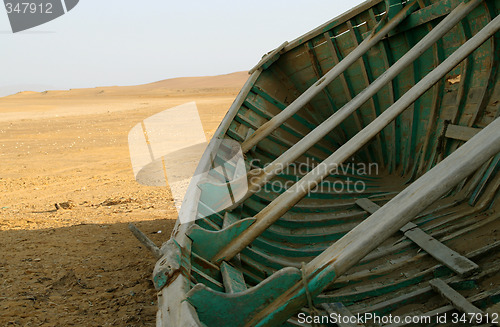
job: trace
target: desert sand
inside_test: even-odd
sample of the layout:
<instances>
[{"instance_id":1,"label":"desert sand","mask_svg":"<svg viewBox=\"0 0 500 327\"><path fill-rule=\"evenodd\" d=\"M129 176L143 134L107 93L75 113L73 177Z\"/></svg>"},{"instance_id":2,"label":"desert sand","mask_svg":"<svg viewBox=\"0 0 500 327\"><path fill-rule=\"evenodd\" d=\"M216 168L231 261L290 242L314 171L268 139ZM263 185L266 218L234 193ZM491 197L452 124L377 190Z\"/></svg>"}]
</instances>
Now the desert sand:
<instances>
[{"instance_id":1,"label":"desert sand","mask_svg":"<svg viewBox=\"0 0 500 327\"><path fill-rule=\"evenodd\" d=\"M159 245L168 239L177 215L169 188L141 186L135 180L131 168L127 140L129 130L145 118L169 108L192 101L196 102L207 139L211 137L248 76L245 71L221 76L172 79L139 86L104 87L42 92L23 92L0 99L0 326L155 326L156 293L150 280L155 260L128 230L127 225L131 221Z\"/></svg>"}]
</instances>

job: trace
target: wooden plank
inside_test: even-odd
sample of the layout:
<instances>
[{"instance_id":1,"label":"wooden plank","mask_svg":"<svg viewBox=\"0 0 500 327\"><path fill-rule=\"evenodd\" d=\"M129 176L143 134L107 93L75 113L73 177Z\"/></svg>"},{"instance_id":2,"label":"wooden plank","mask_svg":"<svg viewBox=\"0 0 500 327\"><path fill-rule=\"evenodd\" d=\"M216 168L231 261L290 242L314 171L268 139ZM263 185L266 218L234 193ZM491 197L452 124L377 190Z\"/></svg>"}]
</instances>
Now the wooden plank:
<instances>
[{"instance_id":1,"label":"wooden plank","mask_svg":"<svg viewBox=\"0 0 500 327\"><path fill-rule=\"evenodd\" d=\"M396 30L392 31L389 35L391 37L395 35L409 30L430 22L448 14L456 7L458 2L451 0L444 0L440 1L437 1L427 6L421 6L422 9L416 11L409 16Z\"/></svg>"},{"instance_id":2,"label":"wooden plank","mask_svg":"<svg viewBox=\"0 0 500 327\"><path fill-rule=\"evenodd\" d=\"M429 281L430 286L439 294L444 298L450 302L456 309L467 314L473 315L474 314L484 315L483 311L478 308L471 303L464 297L459 293L452 288L441 279L437 278Z\"/></svg>"},{"instance_id":3,"label":"wooden plank","mask_svg":"<svg viewBox=\"0 0 500 327\"><path fill-rule=\"evenodd\" d=\"M373 76L371 76L371 71L365 54L358 61L361 68L361 72L367 88L373 81ZM383 162L382 145L381 141L380 134L375 135L375 142L373 142L378 144L374 146L372 142L372 147L375 148L376 156L378 156L377 162ZM351 21L347 21L347 25L350 32L351 37L356 47L360 45L360 40L362 43L362 39L353 27ZM377 111L381 111L378 105L378 97L376 93L368 100L370 104L371 110L375 119L378 116ZM368 150L367 152L370 158L370 161L374 161L371 157L371 151Z\"/></svg>"},{"instance_id":4,"label":"wooden plank","mask_svg":"<svg viewBox=\"0 0 500 327\"><path fill-rule=\"evenodd\" d=\"M229 212L224 213L223 228L225 228L231 225L239 220L235 215Z\"/></svg>"},{"instance_id":5,"label":"wooden plank","mask_svg":"<svg viewBox=\"0 0 500 327\"><path fill-rule=\"evenodd\" d=\"M479 270L479 266L467 258L454 251L419 228L415 224L410 222L403 226L400 230L407 237L419 246L434 258L448 267L461 276L468 276ZM366 198L356 200L356 204L366 211L372 214L380 208L377 204Z\"/></svg>"},{"instance_id":6,"label":"wooden plank","mask_svg":"<svg viewBox=\"0 0 500 327\"><path fill-rule=\"evenodd\" d=\"M233 293L240 292L246 290L245 278L243 277L243 273L229 264L224 261L220 268L222 276L222 280L226 293ZM239 221L238 217L234 214L227 211L224 215L224 220L222 224L222 228L225 228ZM241 260L239 254L231 260L232 264L237 267L241 267Z\"/></svg>"},{"instance_id":7,"label":"wooden plank","mask_svg":"<svg viewBox=\"0 0 500 327\"><path fill-rule=\"evenodd\" d=\"M341 60L340 55L337 53L338 49L337 45L334 43L336 42L331 31L323 34L324 36L329 50L332 58L334 62L334 66L338 65ZM346 96L347 102L351 101L353 97L354 92L348 83L345 71L337 77L339 78L343 88L344 93ZM358 111L355 111L352 115L355 124L358 130L361 130L362 128L360 115Z\"/></svg>"},{"instance_id":8,"label":"wooden plank","mask_svg":"<svg viewBox=\"0 0 500 327\"><path fill-rule=\"evenodd\" d=\"M217 291L222 292L225 290L224 285L217 280L207 274L201 270L194 266L192 266L191 269L192 275L198 283L202 283Z\"/></svg>"},{"instance_id":9,"label":"wooden plank","mask_svg":"<svg viewBox=\"0 0 500 327\"><path fill-rule=\"evenodd\" d=\"M479 270L479 266L465 257L452 250L445 245L423 231L419 228L414 228L405 232L405 235L432 256L461 276L468 276Z\"/></svg>"},{"instance_id":10,"label":"wooden plank","mask_svg":"<svg viewBox=\"0 0 500 327\"><path fill-rule=\"evenodd\" d=\"M367 198L363 198L356 200L356 202L355 203L364 210L371 214L375 213L380 207L372 201Z\"/></svg>"},{"instance_id":11,"label":"wooden plank","mask_svg":"<svg viewBox=\"0 0 500 327\"><path fill-rule=\"evenodd\" d=\"M423 313L419 311L411 314L407 314L403 315L400 323L395 323L383 326L386 327L394 327L413 326L416 324L412 323L410 318L406 323L405 321L405 317L409 317L417 315L422 316L430 317L434 317L433 321L437 315L442 316L446 314L451 314L456 308L451 305L446 305L430 311L428 311ZM472 303L475 302L486 302L493 297L498 296L500 293L498 289L494 291L488 291L477 294L468 298L468 301ZM473 325L479 327L487 326L489 327L493 324L484 324L480 325Z\"/></svg>"},{"instance_id":12,"label":"wooden plank","mask_svg":"<svg viewBox=\"0 0 500 327\"><path fill-rule=\"evenodd\" d=\"M424 299L430 298L434 292L430 286L424 286L408 292L394 298L391 298L385 301L376 303L376 304L361 307L357 306L357 314L362 315L368 312L387 312L393 308L411 304L420 302ZM483 279L487 276L493 276L499 272L500 268L495 266L488 269L470 278L464 278L457 276L452 277L445 280L446 283L458 288L466 284L475 283ZM496 242L496 246L489 245L475 251L468 253L466 257L473 258L478 258L498 247L499 242ZM475 303L480 299L476 298L481 294L477 294L466 299L470 302ZM434 272L442 266L438 265L433 268ZM491 291L487 291L488 296L494 295ZM413 315L416 313L407 312L407 315ZM500 293L500 288L496 292ZM454 308L450 305L453 310Z\"/></svg>"},{"instance_id":13,"label":"wooden plank","mask_svg":"<svg viewBox=\"0 0 500 327\"><path fill-rule=\"evenodd\" d=\"M308 54L314 73L317 78L317 80L321 79L324 74L319 61L316 55L313 44L309 42L309 43L305 44L306 51ZM328 111L332 114L336 112L338 109L335 104L334 100L331 95L327 88L324 88L321 93L325 96L327 100L326 103L328 107Z\"/></svg>"},{"instance_id":14,"label":"wooden plank","mask_svg":"<svg viewBox=\"0 0 500 327\"><path fill-rule=\"evenodd\" d=\"M352 229L348 233L306 264L301 272L302 280L308 280L308 291L312 294L319 294L368 254L394 234L403 226L444 195L453 187L475 171L485 162L500 151L500 118L497 118L471 139L422 176L412 183L376 212ZM288 317L287 313L294 312L308 303L304 293L304 288L298 282L276 299L267 301L266 306L257 312L253 312L248 325L265 325L272 326L282 324ZM470 53L476 44L484 41L500 29L500 16L498 16L445 60L437 69L450 70L456 65L454 60L461 60ZM279 205L275 205L285 193L301 199L302 193L296 193L304 184L309 185L314 182L309 173L275 200L255 217L259 219L258 215L267 210L283 210ZM330 164L336 160L335 153L324 162L314 168L313 173L318 173L321 178L330 171ZM435 69L416 85L429 87L445 75L439 74L429 83L427 77L434 75ZM409 102L402 102L411 89L397 101L407 107ZM286 210L272 214L281 217ZM389 115L390 109L386 109L382 115ZM349 141L340 148L350 147ZM263 225L257 219L254 225ZM480 0L472 0L473 5ZM420 90L415 96L421 96ZM246 229L246 237L250 229ZM364 132L359 132L354 138Z\"/></svg>"},{"instance_id":15,"label":"wooden plank","mask_svg":"<svg viewBox=\"0 0 500 327\"><path fill-rule=\"evenodd\" d=\"M481 129L449 124L446 130L445 137L454 139L458 140L467 141L479 132Z\"/></svg>"},{"instance_id":16,"label":"wooden plank","mask_svg":"<svg viewBox=\"0 0 500 327\"><path fill-rule=\"evenodd\" d=\"M334 80L347 69L386 35L389 31L393 29L413 10L413 6L410 4L397 15L383 26L379 31L362 42L360 46L356 47L340 62L331 69L320 79L308 88L288 106L283 106L283 110L269 121L260 127L251 137L242 144L242 151L245 153L260 141L270 134L301 109L329 85ZM350 110L354 111L365 102L370 99L373 95L369 95L367 100L361 101L342 111L346 114ZM429 35L427 39L432 41L432 35L444 32L439 29L434 29ZM383 87L386 83L384 78L378 79L379 83L378 87ZM410 56L408 56L402 62L403 67L409 63ZM344 117L339 120L335 119L332 120L334 124L341 122L348 117ZM324 132L325 128L316 127L315 130ZM376 87L371 86L371 90L375 92ZM425 47L421 43L419 49ZM412 54L417 55L417 51ZM396 73L397 69L392 71ZM318 138L322 139L324 135Z\"/></svg>"},{"instance_id":17,"label":"wooden plank","mask_svg":"<svg viewBox=\"0 0 500 327\"><path fill-rule=\"evenodd\" d=\"M313 30L301 36L290 42L285 48L285 52L290 50L308 41L324 32L340 25L372 7L381 2L383 0L369 0L362 3L346 12L319 26Z\"/></svg>"},{"instance_id":18,"label":"wooden plank","mask_svg":"<svg viewBox=\"0 0 500 327\"><path fill-rule=\"evenodd\" d=\"M242 272L225 262L223 262L220 267L224 286L226 293L234 293L241 292L247 289L245 281Z\"/></svg>"},{"instance_id":19,"label":"wooden plank","mask_svg":"<svg viewBox=\"0 0 500 327\"><path fill-rule=\"evenodd\" d=\"M334 315L338 317L356 317L340 302L336 302L334 303L322 303L320 306L326 311L329 316ZM338 319L342 321L339 321L335 324L340 327L354 327L365 326L362 324L352 323L349 321L357 321L354 319L350 320L352 319L342 318L344 319Z\"/></svg>"},{"instance_id":20,"label":"wooden plank","mask_svg":"<svg viewBox=\"0 0 500 327\"><path fill-rule=\"evenodd\" d=\"M161 258L163 255L162 251L157 247L155 243L151 241L148 237L133 224L129 223L128 227L133 234L153 255L157 260Z\"/></svg>"},{"instance_id":21,"label":"wooden plank","mask_svg":"<svg viewBox=\"0 0 500 327\"><path fill-rule=\"evenodd\" d=\"M265 69L270 66L273 62L277 60L279 57L280 52L283 50L288 43L286 40L284 43L283 43L275 49L264 55L257 65L250 69L249 74L253 74L253 73L261 68Z\"/></svg>"}]
</instances>

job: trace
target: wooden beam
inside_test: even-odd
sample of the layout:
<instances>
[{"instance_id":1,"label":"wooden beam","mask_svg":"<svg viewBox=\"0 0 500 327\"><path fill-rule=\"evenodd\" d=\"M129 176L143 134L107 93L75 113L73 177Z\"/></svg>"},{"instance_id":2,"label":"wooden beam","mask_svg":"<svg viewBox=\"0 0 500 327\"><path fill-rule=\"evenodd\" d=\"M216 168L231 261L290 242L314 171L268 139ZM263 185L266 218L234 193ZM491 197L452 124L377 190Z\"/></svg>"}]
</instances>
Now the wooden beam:
<instances>
[{"instance_id":1,"label":"wooden beam","mask_svg":"<svg viewBox=\"0 0 500 327\"><path fill-rule=\"evenodd\" d=\"M448 267L461 276L468 276L479 270L479 266L465 257L452 250L442 243L432 237L419 228L414 228L405 232L404 234L428 253L436 259Z\"/></svg>"},{"instance_id":2,"label":"wooden beam","mask_svg":"<svg viewBox=\"0 0 500 327\"><path fill-rule=\"evenodd\" d=\"M468 140L478 133L481 129L449 124L447 127L445 134L445 137L463 141L467 141Z\"/></svg>"},{"instance_id":3,"label":"wooden beam","mask_svg":"<svg viewBox=\"0 0 500 327\"><path fill-rule=\"evenodd\" d=\"M355 203L364 210L370 214L372 214L376 212L380 207L375 203L367 198L361 198L357 200L356 201Z\"/></svg>"},{"instance_id":4,"label":"wooden beam","mask_svg":"<svg viewBox=\"0 0 500 327\"><path fill-rule=\"evenodd\" d=\"M129 222L129 226L128 224L129 229L133 234L152 254L156 259L160 259L163 255L161 251L156 245L155 243L151 241L148 237L133 224Z\"/></svg>"},{"instance_id":5,"label":"wooden beam","mask_svg":"<svg viewBox=\"0 0 500 327\"><path fill-rule=\"evenodd\" d=\"M386 204L313 259L301 269L299 280L276 298L271 298L276 292L269 296L265 307L253 312L246 326L272 326L281 324L307 304L307 293L304 286L305 279L310 297L316 297L363 258L380 245L407 223L411 221L426 208L446 194L449 190L475 171L486 161L500 151L500 118L497 118L471 139L422 176L408 186ZM500 16L497 16L485 27L442 63L450 70L457 65L449 60L458 52L462 54L455 60L460 61L471 52L467 50L463 54L461 49L476 48L476 42L483 42L500 30ZM421 82L427 83L424 78Z\"/></svg>"},{"instance_id":6,"label":"wooden beam","mask_svg":"<svg viewBox=\"0 0 500 327\"><path fill-rule=\"evenodd\" d=\"M346 12L319 26L313 30L299 37L292 41L285 47L284 51L289 51L294 48L310 40L324 32L324 31L331 30L336 27L339 26L349 20L362 13L371 7L373 7L383 0L369 0L362 3Z\"/></svg>"},{"instance_id":7,"label":"wooden beam","mask_svg":"<svg viewBox=\"0 0 500 327\"><path fill-rule=\"evenodd\" d=\"M228 227L238 222L239 220L237 216L232 213L228 212L227 211L224 215L223 225L223 229ZM238 254L230 261L234 266L238 267L241 267L241 258L240 254ZM244 278L242 273L238 271L237 272L233 272L230 274L234 274L238 273L241 275L236 279L243 281L243 285L245 285L244 282ZM226 283L224 273L221 265L221 270L224 283L226 287ZM229 287L232 289L238 289L238 285L233 287ZM229 267L225 267L225 271L226 271L230 268ZM226 292L228 292L228 288L226 288ZM246 285L245 288L246 290Z\"/></svg>"},{"instance_id":8,"label":"wooden beam","mask_svg":"<svg viewBox=\"0 0 500 327\"><path fill-rule=\"evenodd\" d=\"M409 222L400 229L401 232L437 260L461 276L468 276L479 270L479 266L467 258L454 251L428 234L417 226L416 224ZM372 214L381 207L376 204L367 198L357 199L356 204L369 213Z\"/></svg>"},{"instance_id":9,"label":"wooden beam","mask_svg":"<svg viewBox=\"0 0 500 327\"><path fill-rule=\"evenodd\" d=\"M275 49L264 55L257 65L250 69L249 74L252 74L259 69L265 69L268 67L279 58L280 53L285 47L288 43L286 40L284 43L283 43Z\"/></svg>"},{"instance_id":10,"label":"wooden beam","mask_svg":"<svg viewBox=\"0 0 500 327\"><path fill-rule=\"evenodd\" d=\"M237 222L238 220L238 218L233 214L229 212L227 212L224 214L223 227L221 228L225 228Z\"/></svg>"},{"instance_id":11,"label":"wooden beam","mask_svg":"<svg viewBox=\"0 0 500 327\"><path fill-rule=\"evenodd\" d=\"M235 268L229 264L225 262L223 262L220 267L224 286L226 293L234 293L241 292L247 289L244 277L241 271Z\"/></svg>"},{"instance_id":12,"label":"wooden beam","mask_svg":"<svg viewBox=\"0 0 500 327\"><path fill-rule=\"evenodd\" d=\"M428 282L434 291L435 291L448 301L458 310L467 314L474 315L484 315L484 312L475 306L459 293L452 288L441 279L437 278Z\"/></svg>"}]
</instances>

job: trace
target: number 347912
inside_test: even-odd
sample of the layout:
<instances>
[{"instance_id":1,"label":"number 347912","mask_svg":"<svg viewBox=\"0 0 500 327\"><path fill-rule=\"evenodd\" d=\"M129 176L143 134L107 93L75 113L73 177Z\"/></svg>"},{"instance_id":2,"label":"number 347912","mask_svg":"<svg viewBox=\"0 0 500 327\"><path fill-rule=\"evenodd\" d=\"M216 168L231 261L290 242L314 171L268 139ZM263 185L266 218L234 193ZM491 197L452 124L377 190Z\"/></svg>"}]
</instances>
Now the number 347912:
<instances>
[{"instance_id":1,"label":"number 347912","mask_svg":"<svg viewBox=\"0 0 500 327\"><path fill-rule=\"evenodd\" d=\"M36 13L45 14L51 14L52 12L52 4L50 3L39 3L41 4L25 2L27 3L6 3L5 6L8 14L13 13L20 13L27 14L31 13L32 14Z\"/></svg>"}]
</instances>

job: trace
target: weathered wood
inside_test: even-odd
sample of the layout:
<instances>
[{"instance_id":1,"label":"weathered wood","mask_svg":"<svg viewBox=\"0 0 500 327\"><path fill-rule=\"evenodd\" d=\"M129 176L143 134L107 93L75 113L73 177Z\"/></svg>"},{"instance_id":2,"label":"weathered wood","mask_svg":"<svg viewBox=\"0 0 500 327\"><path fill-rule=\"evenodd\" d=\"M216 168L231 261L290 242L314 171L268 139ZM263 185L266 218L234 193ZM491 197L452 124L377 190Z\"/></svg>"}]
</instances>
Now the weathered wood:
<instances>
[{"instance_id":1,"label":"weathered wood","mask_svg":"<svg viewBox=\"0 0 500 327\"><path fill-rule=\"evenodd\" d=\"M401 192L374 214L369 217L307 264L304 270L305 276L315 276L308 285L308 290L312 296L316 296L334 281L370 252L412 219L419 213L438 199L467 176L474 172L484 162L500 151L500 118L497 118L474 137L459 148L453 153ZM255 315L249 325L265 325L270 326L285 321L291 313L296 312L307 302L301 282L297 283L281 296ZM500 29L500 15L481 31L488 31L485 36L480 32L468 41L474 40L486 40L486 35L490 35ZM488 27L494 28L490 32ZM463 47L468 47L467 42Z\"/></svg>"},{"instance_id":2,"label":"weathered wood","mask_svg":"<svg viewBox=\"0 0 500 327\"><path fill-rule=\"evenodd\" d=\"M220 262L229 260L251 243L270 226L305 196L336 168L346 160L351 157L396 118L429 89L459 63L500 29L500 17L497 17L472 38L459 48L442 63L422 79L372 122L343 145L336 151L273 201L255 216L255 223L218 252L212 260L214 262ZM469 2L461 4L435 28L431 31L430 40L436 37L435 31L448 31L474 8L482 1L473 0ZM418 43L415 47L419 47ZM428 38L429 34L424 39Z\"/></svg>"},{"instance_id":3,"label":"weathered wood","mask_svg":"<svg viewBox=\"0 0 500 327\"><path fill-rule=\"evenodd\" d=\"M450 302L456 309L462 312L469 314L475 314L484 315L483 311L478 308L471 303L464 297L459 293L452 288L441 279L437 278L429 281L430 286L439 294L444 298Z\"/></svg>"},{"instance_id":4,"label":"weathered wood","mask_svg":"<svg viewBox=\"0 0 500 327\"><path fill-rule=\"evenodd\" d=\"M412 29L416 27L430 22L450 13L451 10L455 7L457 3L452 0L443 0L433 3L428 6L422 5L420 10L418 10L413 13L395 30L390 33L389 38L395 35Z\"/></svg>"},{"instance_id":5,"label":"weathered wood","mask_svg":"<svg viewBox=\"0 0 500 327\"><path fill-rule=\"evenodd\" d=\"M308 41L324 32L326 30L330 30L337 26L338 26L355 17L369 8L374 6L383 0L370 0L362 3L339 16L323 24L303 35L297 38L292 41L285 47L285 51L288 51Z\"/></svg>"},{"instance_id":6,"label":"weathered wood","mask_svg":"<svg viewBox=\"0 0 500 327\"><path fill-rule=\"evenodd\" d=\"M263 125L246 140L242 144L242 150L244 154L259 142L270 134L301 109L328 86L328 85L360 58L373 46L379 42L387 33L393 29L406 17L413 11L415 1L408 5L376 33L367 38L341 61L305 91L287 107L281 112Z\"/></svg>"},{"instance_id":7,"label":"weathered wood","mask_svg":"<svg viewBox=\"0 0 500 327\"><path fill-rule=\"evenodd\" d=\"M456 15L450 15L436 28L430 32L401 58L361 92L329 117L296 143L291 146L281 155L265 168L258 178L253 178L246 195L242 196L236 203L228 208L233 209L259 190L268 182L292 163L352 115L361 129L356 113L363 104L369 101L376 112L374 99L379 91L388 84L392 83L393 79L413 62L418 59L422 52L434 44L462 18L482 1L476 0L459 7ZM355 50L338 63L326 74L281 112L261 126L242 143L242 152L244 153L255 147L262 140L268 136L308 102L311 98L317 94L333 81L333 77L343 76L344 71L353 63L354 58L361 59L362 67L361 72L368 84L370 81L363 58L364 52L360 52L362 48L367 46L364 41L358 45L357 40L354 36L354 28L349 24L351 33L357 46ZM370 38L371 42L383 32L389 27L385 27L380 32ZM332 40L326 32L327 43L332 47ZM378 133L375 137L378 143L382 142ZM408 4L406 9L409 13L413 4ZM383 157L382 153L378 152L379 159ZM335 54L335 49L330 50Z\"/></svg>"},{"instance_id":8,"label":"weathered wood","mask_svg":"<svg viewBox=\"0 0 500 327\"><path fill-rule=\"evenodd\" d=\"M160 259L162 257L162 253L160 249L141 231L133 224L129 222L128 228L129 226L129 229L133 234L153 255L156 259Z\"/></svg>"},{"instance_id":9,"label":"weathered wood","mask_svg":"<svg viewBox=\"0 0 500 327\"><path fill-rule=\"evenodd\" d=\"M194 266L192 266L191 272L197 281L206 285L213 289L218 291L223 292L225 288L223 284L219 280L215 279L211 276L210 276L198 268Z\"/></svg>"},{"instance_id":10,"label":"weathered wood","mask_svg":"<svg viewBox=\"0 0 500 327\"><path fill-rule=\"evenodd\" d=\"M336 302L334 303L324 303L320 305L327 313L329 316L333 314L338 316L339 317L354 317L354 315L340 302ZM342 327L361 327L365 325L361 324L358 324L349 322L345 322L342 320L338 322L337 321L337 326Z\"/></svg>"},{"instance_id":11,"label":"weathered wood","mask_svg":"<svg viewBox=\"0 0 500 327\"><path fill-rule=\"evenodd\" d=\"M237 222L238 220L238 218L233 214L229 212L224 213L223 228L225 228Z\"/></svg>"},{"instance_id":12,"label":"weathered wood","mask_svg":"<svg viewBox=\"0 0 500 327\"><path fill-rule=\"evenodd\" d=\"M418 228L416 224L409 222L399 230L404 233L404 235L418 245L430 255L448 267L461 276L468 276L479 270L479 266L464 256L461 255L448 247L423 231L422 229ZM367 198L357 199L356 204L371 214L375 213L380 207Z\"/></svg>"},{"instance_id":13,"label":"weathered wood","mask_svg":"<svg viewBox=\"0 0 500 327\"><path fill-rule=\"evenodd\" d=\"M259 284L245 291L232 294L220 292L214 290L201 283L196 285L187 292L185 299L196 308L198 316L206 326L245 326L255 313L263 310L269 303L277 298L288 288L301 281L302 276L299 269L289 267L280 270Z\"/></svg>"},{"instance_id":14,"label":"weathered wood","mask_svg":"<svg viewBox=\"0 0 500 327\"><path fill-rule=\"evenodd\" d=\"M241 271L235 268L229 264L225 262L223 262L220 267L224 286L226 293L235 293L243 291L247 289L244 277Z\"/></svg>"},{"instance_id":15,"label":"weathered wood","mask_svg":"<svg viewBox=\"0 0 500 327\"><path fill-rule=\"evenodd\" d=\"M285 46L289 43L286 41L283 43L275 49L264 55L257 65L250 69L249 74L253 74L253 73L261 68L265 69L265 68L269 66L275 61L279 58L280 51L281 52L285 47Z\"/></svg>"},{"instance_id":16,"label":"weathered wood","mask_svg":"<svg viewBox=\"0 0 500 327\"><path fill-rule=\"evenodd\" d=\"M433 257L448 267L461 276L468 276L479 270L479 266L470 260L447 247L447 246L427 234L419 228L414 228L405 232L405 235Z\"/></svg>"},{"instance_id":17,"label":"weathered wood","mask_svg":"<svg viewBox=\"0 0 500 327\"><path fill-rule=\"evenodd\" d=\"M298 258L310 258L327 246L323 238L339 231L338 236L352 229L366 215L360 210L350 210L357 196L368 196L381 205L397 194L405 181L397 178L400 172L410 173L403 178L409 180L421 176L455 150L455 145L463 143L451 140L453 147L443 147L440 141L443 137L443 120L460 116L452 123L468 126L487 126L498 114L495 101L498 97L498 68L498 59L495 54L499 44L492 38L468 58L476 70L470 78L473 84L457 96L455 86L450 87L444 78L416 102L414 108L407 109L407 113L391 123L395 129L382 135L390 159L387 175L363 177L370 190L360 195L313 193L297 204L249 247L244 250L244 265L242 269L249 285L258 285L282 267L295 264ZM451 276L451 271L436 262L432 268L420 267L421 259L428 254L424 251L413 252L404 250L415 247L414 243L405 241L379 248L356 264L358 268L349 271L335 282L334 291L321 294L329 297L328 302L339 301L349 304L349 309L356 313L361 313L364 306L368 312L381 312L373 309L372 304L424 288L434 293L427 283L430 278ZM496 195L498 177L486 189L487 196L483 196L480 203L472 209L466 208L467 200L476 188L477 183L466 193L462 183L453 190L461 190L456 196L442 197L432 206L441 209L437 214L420 215L419 222L425 221L425 228L443 243L460 239L472 243L481 232L478 222L483 223L484 238L490 237L492 231L490 209L483 215L482 210L491 208L485 198ZM394 80L392 97L388 95L390 84L379 92L386 109L424 76L446 59L445 58L498 14L494 7L483 4L434 46L434 52L424 52L413 65ZM283 77L275 73L275 66L265 72L255 84L255 88L261 87L288 104L313 81L300 48L288 53L281 52L280 67L286 72ZM197 282L204 282L183 269L177 280L170 283L163 294L165 298L160 304L159 325L165 320L161 315L170 319L163 325L195 325L195 322L179 323L178 317L198 315L192 307L188 310L176 309L187 304L185 293ZM377 47L371 49L368 55L368 66L373 76L379 76L428 32L425 27L405 34L384 39L388 65L382 67ZM224 130L220 137L233 137L242 143L252 127L256 129L266 120L272 119L245 105L253 100L263 101L267 115L267 99L251 92L237 114L246 118L240 128L241 120L234 119L229 129ZM272 134L244 159L249 163L256 158L266 165L297 141L280 129L278 133ZM354 27L364 38L383 16L392 0L387 0L387 7L382 3L370 9L371 15L364 12L351 21ZM280 192L262 192L254 196L233 212L240 219L259 212ZM353 119L349 119L328 135L333 141L326 146L328 156L360 130ZM308 131L321 123L330 112L324 109L323 99L317 98L299 114L315 117L310 122L297 116L292 118L306 125ZM341 58L353 49L344 25L328 31L338 44L338 53ZM327 41L318 36L311 43L325 71L336 65L329 56ZM223 218L223 211L199 221L201 227L211 228L208 222L218 226L214 231L232 224ZM346 103L339 80L330 90L338 108ZM355 66L346 75L354 76L352 97L363 91L364 86L359 80L359 72ZM404 301L387 308L385 313L407 314L412 304ZM353 162L371 162L371 148L365 147L356 153ZM304 295L303 290L283 294L280 298L289 303ZM446 1L435 0L419 1L421 8L439 5ZM472 286L472 281L457 285L446 279L447 284L458 290ZM429 31L434 29L441 19L425 14L421 18L436 19L429 24ZM316 274L310 281L316 281L333 276L327 271ZM483 273L474 275L473 280L484 273L492 263L490 257L484 257ZM466 101L459 109L451 105L458 96ZM279 180L290 181L300 174L279 175ZM487 82L484 67L491 65L494 69ZM177 240L184 235L182 226L173 232ZM408 223L400 229L403 233L415 228L414 224ZM195 203L199 194L192 192L185 197ZM341 251L332 261L346 261ZM401 272L401 277L387 283L387 278ZM371 115L363 115L363 126L371 121ZM482 309L486 302L468 300ZM289 313L299 312L300 308L289 306ZM471 108L481 108L476 116L471 115ZM244 295L248 291L225 295L230 297ZM229 315L224 325L234 325ZM221 272L210 275L221 281ZM413 161L402 157L406 154L414 155ZM296 90L284 84L292 80ZM450 0L454 8L462 1ZM354 212L358 215L344 217L346 212ZM356 285L359 281L365 287L359 291ZM413 303L423 303L426 299L418 298ZM280 315L279 308L268 315ZM480 95L485 90L484 100L479 103ZM461 69L460 64L452 74L456 75ZM478 293L476 289L470 289L467 294ZM306 152L306 157L314 157L313 152ZM299 239L298 232L308 235ZM365 113L368 107L364 106L360 109ZM421 315L417 308L413 314ZM278 144L279 152L272 144ZM232 267L240 267L230 261ZM216 301L209 297L208 303ZM326 301L317 298L317 303ZM327 31L319 28L318 33ZM253 168L263 166L252 164ZM301 136L291 133L294 138ZM302 39L297 44L304 44ZM403 138L412 140L407 142Z\"/></svg>"},{"instance_id":18,"label":"weathered wood","mask_svg":"<svg viewBox=\"0 0 500 327\"><path fill-rule=\"evenodd\" d=\"M209 144L202 157L189 186L175 226L172 234L178 244L184 248L190 248L191 241L186 233L194 223L194 218L197 214L198 203L201 191L197 185L204 176L204 172L208 171L211 163L211 154L217 153L218 137L222 135L229 129L230 125L249 93L253 85L260 75L260 71L256 71L250 77L240 91L228 112L217 129L212 140ZM158 303L157 326L201 326L194 309L187 301L184 301L185 295L185 290L190 287L190 282L188 278L182 274L178 274L169 284L158 293ZM181 223L181 221L188 221L188 223Z\"/></svg>"},{"instance_id":19,"label":"weathered wood","mask_svg":"<svg viewBox=\"0 0 500 327\"><path fill-rule=\"evenodd\" d=\"M446 305L436 309L422 313L421 311L416 312L417 315L422 316L431 317L442 316L446 314L450 314L452 312L457 309L452 305ZM466 299L471 302L476 302L487 301L493 297L497 297L500 293L498 289L494 291L488 291L477 294ZM413 316L416 314L411 314L409 315L405 315L401 316L402 322L398 323L394 323L389 325L384 325L387 327L397 327L410 326L414 326L416 325L409 320L406 323L404 318ZM479 327L491 326L491 324L483 324L479 325L473 325Z\"/></svg>"},{"instance_id":20,"label":"weathered wood","mask_svg":"<svg viewBox=\"0 0 500 327\"><path fill-rule=\"evenodd\" d=\"M466 141L468 140L478 133L481 129L462 126L449 124L446 129L445 137L454 139L459 140Z\"/></svg>"},{"instance_id":21,"label":"weathered wood","mask_svg":"<svg viewBox=\"0 0 500 327\"><path fill-rule=\"evenodd\" d=\"M413 289L411 291L385 301L376 303L376 304L368 306L364 305L362 307L358 306L354 306L359 310L357 314L363 314L369 312L385 312L390 308L417 302L422 299L427 299L434 295L435 293L431 287L421 285L419 288ZM448 284L460 287L464 284L468 284L473 282L476 283L488 276L496 275L500 269L500 267L495 266L488 269L486 269L471 277L464 278L456 275L450 278L443 280ZM492 247L493 246L489 245L471 252L467 254L467 257L472 258L478 258L491 251ZM441 265L437 265L431 270L435 271ZM493 247L497 248L500 243L500 241ZM468 302L475 302L470 297Z\"/></svg>"},{"instance_id":22,"label":"weathered wood","mask_svg":"<svg viewBox=\"0 0 500 327\"><path fill-rule=\"evenodd\" d=\"M372 214L376 212L376 211L381 208L375 203L367 198L361 198L357 200L356 199L355 203L364 210L370 214Z\"/></svg>"}]
</instances>

